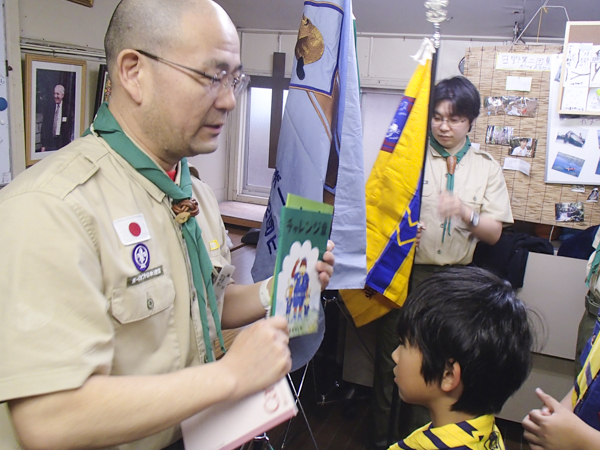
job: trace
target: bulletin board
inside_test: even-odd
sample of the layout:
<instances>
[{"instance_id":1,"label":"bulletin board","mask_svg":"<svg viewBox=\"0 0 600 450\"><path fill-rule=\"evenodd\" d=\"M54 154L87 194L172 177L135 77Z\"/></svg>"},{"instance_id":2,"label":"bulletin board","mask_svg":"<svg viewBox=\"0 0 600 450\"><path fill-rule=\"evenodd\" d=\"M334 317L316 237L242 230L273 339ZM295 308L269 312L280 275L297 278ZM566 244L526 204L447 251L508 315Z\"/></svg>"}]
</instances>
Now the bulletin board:
<instances>
[{"instance_id":1,"label":"bulletin board","mask_svg":"<svg viewBox=\"0 0 600 450\"><path fill-rule=\"evenodd\" d=\"M535 114L531 116L523 116L504 114L488 114L489 108L482 107L481 113L470 133L471 142L480 144L482 149L491 154L503 168L507 157L513 160L518 159L530 165L529 176L517 170L503 170L510 198L514 220L583 229L600 223L600 204L586 201L594 186L584 184L584 192L573 191L575 182L568 184L546 184L546 170L550 80L552 75L549 62L551 58L546 58L543 65L516 65L506 64L503 69L497 68L498 55L513 54L549 55L562 53L562 46L540 45L511 45L505 46L468 48L465 55L464 74L478 88L483 101L487 97L495 98L506 97L524 97L537 100ZM486 143L486 136L489 140L488 127L499 127L495 130L512 129L512 137L525 137L536 140L535 150L532 157L515 158L511 154L515 148L512 143L500 144ZM583 202L583 222L558 222L555 204ZM507 77L520 77L531 78L531 85L528 91L519 91L507 90Z\"/></svg>"}]
</instances>

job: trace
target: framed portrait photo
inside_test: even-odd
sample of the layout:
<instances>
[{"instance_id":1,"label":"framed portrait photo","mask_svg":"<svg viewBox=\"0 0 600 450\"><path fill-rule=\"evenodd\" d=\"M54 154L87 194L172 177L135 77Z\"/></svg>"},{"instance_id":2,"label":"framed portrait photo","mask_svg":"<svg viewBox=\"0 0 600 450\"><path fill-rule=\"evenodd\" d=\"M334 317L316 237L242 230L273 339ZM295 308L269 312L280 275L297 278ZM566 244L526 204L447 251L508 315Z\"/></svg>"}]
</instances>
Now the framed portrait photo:
<instances>
[{"instance_id":1,"label":"framed portrait photo","mask_svg":"<svg viewBox=\"0 0 600 450\"><path fill-rule=\"evenodd\" d=\"M111 94L111 83L110 79L108 75L107 64L101 64L99 68L99 73L97 86L96 91L94 111L95 116L101 104L109 101Z\"/></svg>"},{"instance_id":2,"label":"framed portrait photo","mask_svg":"<svg viewBox=\"0 0 600 450\"><path fill-rule=\"evenodd\" d=\"M84 107L86 83L86 61L38 55L26 54L25 123L26 165L30 166L55 151L63 147L82 134L84 130Z\"/></svg>"}]
</instances>

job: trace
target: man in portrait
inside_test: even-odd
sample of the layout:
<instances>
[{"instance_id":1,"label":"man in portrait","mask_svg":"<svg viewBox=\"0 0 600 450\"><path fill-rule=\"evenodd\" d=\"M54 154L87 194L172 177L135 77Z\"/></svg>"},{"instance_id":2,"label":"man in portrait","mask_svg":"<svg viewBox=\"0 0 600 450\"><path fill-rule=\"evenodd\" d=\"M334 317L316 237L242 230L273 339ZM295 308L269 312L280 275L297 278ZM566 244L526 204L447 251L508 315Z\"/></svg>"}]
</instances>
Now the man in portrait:
<instances>
[{"instance_id":1,"label":"man in portrait","mask_svg":"<svg viewBox=\"0 0 600 450\"><path fill-rule=\"evenodd\" d=\"M65 97L65 89L63 85L58 84L54 86L53 103L47 102L47 106L42 109L43 117L41 134L41 146L40 151L52 151L60 149L69 143L74 139L74 107L68 102L64 101Z\"/></svg>"}]
</instances>

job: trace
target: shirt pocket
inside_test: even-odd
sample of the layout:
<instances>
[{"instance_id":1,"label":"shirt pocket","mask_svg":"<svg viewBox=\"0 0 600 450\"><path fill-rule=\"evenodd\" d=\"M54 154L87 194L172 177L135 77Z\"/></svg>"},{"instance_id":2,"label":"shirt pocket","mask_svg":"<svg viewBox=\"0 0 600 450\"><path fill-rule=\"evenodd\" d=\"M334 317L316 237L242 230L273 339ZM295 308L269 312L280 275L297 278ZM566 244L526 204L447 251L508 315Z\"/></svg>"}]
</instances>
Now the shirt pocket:
<instances>
[{"instance_id":1,"label":"shirt pocket","mask_svg":"<svg viewBox=\"0 0 600 450\"><path fill-rule=\"evenodd\" d=\"M172 279L168 276L162 276L143 282L138 285L115 289L112 296L111 303L111 311L112 315L119 323L124 324L135 322L148 318L168 309L174 305L175 295L175 288Z\"/></svg>"}]
</instances>

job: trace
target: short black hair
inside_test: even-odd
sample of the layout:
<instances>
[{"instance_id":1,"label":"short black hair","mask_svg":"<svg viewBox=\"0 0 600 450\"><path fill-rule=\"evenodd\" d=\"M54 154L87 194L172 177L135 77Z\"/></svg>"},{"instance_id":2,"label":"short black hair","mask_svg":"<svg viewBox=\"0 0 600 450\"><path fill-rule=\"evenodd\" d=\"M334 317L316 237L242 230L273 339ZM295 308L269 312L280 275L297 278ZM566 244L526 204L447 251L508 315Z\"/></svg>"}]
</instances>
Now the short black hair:
<instances>
[{"instance_id":1,"label":"short black hair","mask_svg":"<svg viewBox=\"0 0 600 450\"><path fill-rule=\"evenodd\" d=\"M452 407L452 411L459 411L477 416L499 413L507 399L518 390L530 373L534 339L527 308L516 296L510 284L485 269L470 267L459 267L440 271L424 280L409 296L400 312L398 328L401 346L407 342L423 354L421 373L427 384L441 383L446 367L456 361L461 366L461 378L464 388L463 393Z\"/></svg>"},{"instance_id":2,"label":"short black hair","mask_svg":"<svg viewBox=\"0 0 600 450\"><path fill-rule=\"evenodd\" d=\"M439 82L435 87L433 95L433 105L436 106L441 102L446 100L451 103L451 115L468 118L470 125L479 116L481 102L479 93L476 87L467 78L460 76L446 79Z\"/></svg>"},{"instance_id":3,"label":"short black hair","mask_svg":"<svg viewBox=\"0 0 600 450\"><path fill-rule=\"evenodd\" d=\"M521 142L525 141L526 142L530 141L529 140L529 139L525 137L521 138L518 140Z\"/></svg>"}]
</instances>

